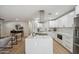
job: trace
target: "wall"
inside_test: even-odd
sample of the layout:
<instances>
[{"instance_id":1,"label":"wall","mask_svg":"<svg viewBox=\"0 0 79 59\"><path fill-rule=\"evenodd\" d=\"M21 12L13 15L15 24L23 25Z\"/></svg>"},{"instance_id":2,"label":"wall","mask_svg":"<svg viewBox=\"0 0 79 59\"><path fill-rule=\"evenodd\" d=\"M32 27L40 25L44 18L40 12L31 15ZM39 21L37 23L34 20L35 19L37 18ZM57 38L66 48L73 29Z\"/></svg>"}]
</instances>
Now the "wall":
<instances>
[{"instance_id":1,"label":"wall","mask_svg":"<svg viewBox=\"0 0 79 59\"><path fill-rule=\"evenodd\" d=\"M14 29L15 29L15 25L18 24L19 24L24 27L24 34L26 37L29 33L29 29L28 22L6 22L4 23L5 27L4 25L5 29L4 27L5 31L5 36L9 36L10 35L10 31Z\"/></svg>"},{"instance_id":2,"label":"wall","mask_svg":"<svg viewBox=\"0 0 79 59\"><path fill-rule=\"evenodd\" d=\"M5 30L7 30L3 28L5 28L4 21L2 20L0 20L0 37L3 37L5 34Z\"/></svg>"}]
</instances>

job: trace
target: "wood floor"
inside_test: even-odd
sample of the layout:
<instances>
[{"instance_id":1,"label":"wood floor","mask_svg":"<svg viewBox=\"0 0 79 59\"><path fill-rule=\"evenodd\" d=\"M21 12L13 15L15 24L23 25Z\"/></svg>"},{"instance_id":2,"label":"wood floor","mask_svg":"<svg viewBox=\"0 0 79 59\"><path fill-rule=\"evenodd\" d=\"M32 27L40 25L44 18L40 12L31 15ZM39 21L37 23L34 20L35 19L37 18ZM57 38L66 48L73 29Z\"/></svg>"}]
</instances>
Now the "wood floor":
<instances>
[{"instance_id":1,"label":"wood floor","mask_svg":"<svg viewBox=\"0 0 79 59\"><path fill-rule=\"evenodd\" d=\"M5 50L10 52L10 54L25 54L25 40L23 39L22 41L18 41L18 44L13 46L13 48L9 49L5 49ZM70 54L68 51L57 42L54 40L53 41L53 54Z\"/></svg>"},{"instance_id":2,"label":"wood floor","mask_svg":"<svg viewBox=\"0 0 79 59\"><path fill-rule=\"evenodd\" d=\"M53 53L56 54L70 54L68 51L57 42L54 40L53 41Z\"/></svg>"},{"instance_id":3,"label":"wood floor","mask_svg":"<svg viewBox=\"0 0 79 59\"><path fill-rule=\"evenodd\" d=\"M4 51L8 51L10 55L11 54L24 54L25 52L25 40L24 39L22 40L17 42L17 45L13 45L13 48L8 49L4 49ZM2 54L8 54L6 52Z\"/></svg>"}]
</instances>

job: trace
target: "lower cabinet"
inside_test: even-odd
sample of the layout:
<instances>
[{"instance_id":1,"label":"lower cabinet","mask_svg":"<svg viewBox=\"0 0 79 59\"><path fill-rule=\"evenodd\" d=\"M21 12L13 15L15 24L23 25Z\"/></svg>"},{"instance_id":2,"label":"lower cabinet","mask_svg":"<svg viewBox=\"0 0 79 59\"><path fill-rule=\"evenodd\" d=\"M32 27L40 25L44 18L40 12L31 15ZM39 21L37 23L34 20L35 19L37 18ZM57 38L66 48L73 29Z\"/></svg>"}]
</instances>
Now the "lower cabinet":
<instances>
[{"instance_id":1,"label":"lower cabinet","mask_svg":"<svg viewBox=\"0 0 79 59\"><path fill-rule=\"evenodd\" d=\"M68 50L72 53L73 53L73 35L64 34L60 34L62 35L62 40L57 37L57 34L59 33L54 33L54 37L57 42L58 42Z\"/></svg>"},{"instance_id":2,"label":"lower cabinet","mask_svg":"<svg viewBox=\"0 0 79 59\"><path fill-rule=\"evenodd\" d=\"M62 45L68 50L72 53L73 53L73 38L68 37L63 35L63 37L61 41L59 38L56 38L54 39Z\"/></svg>"},{"instance_id":3,"label":"lower cabinet","mask_svg":"<svg viewBox=\"0 0 79 59\"><path fill-rule=\"evenodd\" d=\"M73 53L73 38L69 39L71 38L66 38L64 35L63 39L62 43L63 41L62 45L72 53Z\"/></svg>"},{"instance_id":4,"label":"lower cabinet","mask_svg":"<svg viewBox=\"0 0 79 59\"><path fill-rule=\"evenodd\" d=\"M68 49L72 54L73 52L73 45L72 44L65 41L63 41L63 46Z\"/></svg>"}]
</instances>

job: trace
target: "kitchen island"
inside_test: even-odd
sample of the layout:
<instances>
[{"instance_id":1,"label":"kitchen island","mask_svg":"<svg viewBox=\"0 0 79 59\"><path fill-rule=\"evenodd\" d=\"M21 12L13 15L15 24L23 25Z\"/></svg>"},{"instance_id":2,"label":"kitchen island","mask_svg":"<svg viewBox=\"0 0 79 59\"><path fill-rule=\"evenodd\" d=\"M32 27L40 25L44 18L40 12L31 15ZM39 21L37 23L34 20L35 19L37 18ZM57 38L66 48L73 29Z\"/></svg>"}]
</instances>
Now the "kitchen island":
<instances>
[{"instance_id":1,"label":"kitchen island","mask_svg":"<svg viewBox=\"0 0 79 59\"><path fill-rule=\"evenodd\" d=\"M30 54L52 54L53 52L53 41L51 37L47 35L36 35L34 36L30 35L29 37L25 39L25 53Z\"/></svg>"}]
</instances>

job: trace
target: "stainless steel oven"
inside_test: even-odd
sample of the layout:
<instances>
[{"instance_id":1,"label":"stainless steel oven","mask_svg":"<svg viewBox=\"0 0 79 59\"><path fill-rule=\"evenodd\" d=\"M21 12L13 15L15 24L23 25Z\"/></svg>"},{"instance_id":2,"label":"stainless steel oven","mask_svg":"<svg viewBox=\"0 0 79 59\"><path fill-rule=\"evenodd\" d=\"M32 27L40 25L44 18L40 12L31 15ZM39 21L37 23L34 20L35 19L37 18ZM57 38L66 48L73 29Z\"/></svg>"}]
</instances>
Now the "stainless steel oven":
<instances>
[{"instance_id":1,"label":"stainless steel oven","mask_svg":"<svg viewBox=\"0 0 79 59\"><path fill-rule=\"evenodd\" d=\"M79 15L75 17L74 20L74 26L75 24L74 31L74 40L73 49L73 53L78 54L79 54Z\"/></svg>"},{"instance_id":2,"label":"stainless steel oven","mask_svg":"<svg viewBox=\"0 0 79 59\"><path fill-rule=\"evenodd\" d=\"M58 37L61 41L62 39L62 35L61 34L57 34L57 39Z\"/></svg>"}]
</instances>

